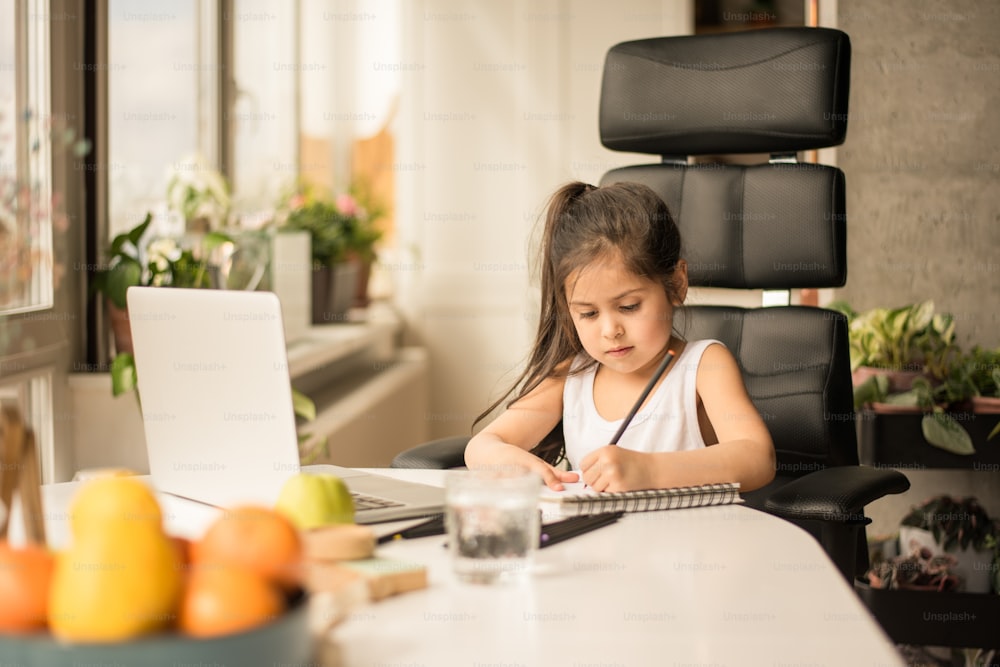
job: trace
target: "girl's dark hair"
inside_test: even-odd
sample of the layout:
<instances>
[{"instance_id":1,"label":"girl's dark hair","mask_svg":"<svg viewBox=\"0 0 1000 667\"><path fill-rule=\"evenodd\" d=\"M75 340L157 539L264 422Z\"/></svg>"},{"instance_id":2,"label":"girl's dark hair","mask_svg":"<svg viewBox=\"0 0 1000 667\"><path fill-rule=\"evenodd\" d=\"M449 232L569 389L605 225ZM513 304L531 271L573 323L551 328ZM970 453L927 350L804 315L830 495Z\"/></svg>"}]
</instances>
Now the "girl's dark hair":
<instances>
[{"instance_id":1,"label":"girl's dark hair","mask_svg":"<svg viewBox=\"0 0 1000 667\"><path fill-rule=\"evenodd\" d=\"M563 186L553 194L548 203L541 243L540 264L541 300L538 327L532 351L526 367L510 389L475 419L474 426L507 400L508 405L527 395L545 379L569 372L565 363L583 351L570 315L565 290L566 281L574 271L602 257L614 256L621 259L631 273L661 282L671 303L680 305L682 296L674 279L674 270L680 257L681 243L679 231L664 201L648 186L632 182L621 182L599 187L580 182L573 182ZM564 451L560 425L531 450L552 465L562 460ZM592 360L577 370L583 371L597 362Z\"/></svg>"}]
</instances>

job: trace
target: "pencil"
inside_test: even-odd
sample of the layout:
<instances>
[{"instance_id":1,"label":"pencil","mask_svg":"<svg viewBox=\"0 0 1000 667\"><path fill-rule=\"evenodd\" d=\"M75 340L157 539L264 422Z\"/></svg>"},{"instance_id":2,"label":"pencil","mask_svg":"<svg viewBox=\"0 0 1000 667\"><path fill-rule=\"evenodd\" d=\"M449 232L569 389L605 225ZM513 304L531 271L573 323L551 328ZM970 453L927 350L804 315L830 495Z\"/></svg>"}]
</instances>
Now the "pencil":
<instances>
[{"instance_id":1,"label":"pencil","mask_svg":"<svg viewBox=\"0 0 1000 667\"><path fill-rule=\"evenodd\" d=\"M667 353L645 387L643 391L625 418L609 444L616 445L646 398L671 362L675 355L673 350L668 350Z\"/></svg>"}]
</instances>

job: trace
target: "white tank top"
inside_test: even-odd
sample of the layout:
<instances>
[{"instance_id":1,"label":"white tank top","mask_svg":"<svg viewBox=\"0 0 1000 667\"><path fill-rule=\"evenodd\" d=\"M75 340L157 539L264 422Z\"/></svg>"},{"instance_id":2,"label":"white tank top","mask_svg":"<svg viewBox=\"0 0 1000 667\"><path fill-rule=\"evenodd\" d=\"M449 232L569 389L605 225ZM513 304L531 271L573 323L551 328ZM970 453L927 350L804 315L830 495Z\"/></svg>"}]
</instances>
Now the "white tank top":
<instances>
[{"instance_id":1,"label":"white tank top","mask_svg":"<svg viewBox=\"0 0 1000 667\"><path fill-rule=\"evenodd\" d=\"M715 339L688 342L670 371L648 399L645 406L637 413L617 445L637 451L650 452L683 451L706 447L699 428L696 399L697 370L704 351L712 344L723 344ZM563 392L563 430L566 446L566 453L571 469L579 469L581 460L590 452L608 444L623 420L608 421L599 415L594 402L593 387L597 364L587 371L567 377ZM586 360L581 355L571 365L576 368Z\"/></svg>"}]
</instances>

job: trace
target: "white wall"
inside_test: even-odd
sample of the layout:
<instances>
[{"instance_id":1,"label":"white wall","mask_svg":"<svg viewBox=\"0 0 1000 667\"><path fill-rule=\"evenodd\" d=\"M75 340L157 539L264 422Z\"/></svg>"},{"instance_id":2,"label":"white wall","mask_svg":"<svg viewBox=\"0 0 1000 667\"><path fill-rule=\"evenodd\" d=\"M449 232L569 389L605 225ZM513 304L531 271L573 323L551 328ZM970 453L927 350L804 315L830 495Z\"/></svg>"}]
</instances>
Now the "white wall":
<instances>
[{"instance_id":1,"label":"white wall","mask_svg":"<svg viewBox=\"0 0 1000 667\"><path fill-rule=\"evenodd\" d=\"M613 153L600 146L597 117L601 75L606 50L619 41L692 32L693 18L688 2L629 0L613 3L594 0L488 1L418 0L403 2L401 61L402 97L398 116L397 215L401 253L385 262L398 299L417 341L427 346L431 356L431 401L428 415L431 437L468 433L472 420L514 377L512 372L527 356L535 324L535 288L529 279L529 239L547 196L561 184L575 178L596 182L606 170L624 164L652 161L650 157Z\"/></svg>"}]
</instances>

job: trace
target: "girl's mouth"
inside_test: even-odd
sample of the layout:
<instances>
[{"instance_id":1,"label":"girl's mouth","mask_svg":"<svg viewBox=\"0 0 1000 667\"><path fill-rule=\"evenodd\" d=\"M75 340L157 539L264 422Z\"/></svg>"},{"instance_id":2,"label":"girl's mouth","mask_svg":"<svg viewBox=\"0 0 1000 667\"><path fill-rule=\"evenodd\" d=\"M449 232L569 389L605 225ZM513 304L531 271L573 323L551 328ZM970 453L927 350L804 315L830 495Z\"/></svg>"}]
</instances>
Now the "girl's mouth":
<instances>
[{"instance_id":1,"label":"girl's mouth","mask_svg":"<svg viewBox=\"0 0 1000 667\"><path fill-rule=\"evenodd\" d=\"M622 347L609 350L605 353L612 357L620 357L624 356L630 352L634 348L630 347Z\"/></svg>"}]
</instances>

